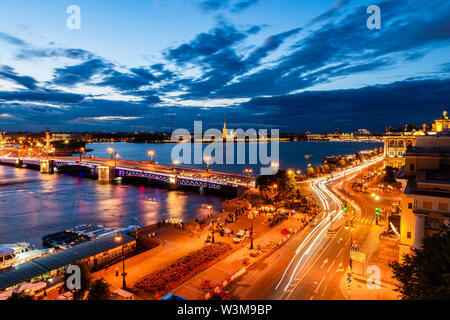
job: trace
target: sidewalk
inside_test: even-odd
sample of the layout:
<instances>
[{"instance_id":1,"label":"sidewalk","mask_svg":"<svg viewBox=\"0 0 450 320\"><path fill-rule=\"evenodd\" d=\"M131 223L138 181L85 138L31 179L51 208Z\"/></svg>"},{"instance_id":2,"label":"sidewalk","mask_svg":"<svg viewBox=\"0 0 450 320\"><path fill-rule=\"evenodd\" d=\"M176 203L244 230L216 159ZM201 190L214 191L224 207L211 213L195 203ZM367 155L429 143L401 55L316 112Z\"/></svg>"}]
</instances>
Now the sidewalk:
<instances>
[{"instance_id":1,"label":"sidewalk","mask_svg":"<svg viewBox=\"0 0 450 320\"><path fill-rule=\"evenodd\" d=\"M254 249L260 245L262 253L256 257L250 257L250 240L245 240L245 246L237 250L207 269L203 271L191 279L172 290L172 293L179 295L190 300L199 300L204 298L206 294L211 292L215 288L223 285L226 280L228 284L233 275L241 271L245 268L259 260L263 256L282 243L288 240L288 237L281 234L281 230L285 228L296 230L300 230L302 223L296 219L290 218L266 232L254 240ZM212 284L211 288L201 288L205 280L209 280ZM244 258L248 258L249 262L247 266L243 263Z\"/></svg>"},{"instance_id":2,"label":"sidewalk","mask_svg":"<svg viewBox=\"0 0 450 320\"><path fill-rule=\"evenodd\" d=\"M381 225L379 226L371 226L370 231L363 243L359 246L358 251L362 252L366 254L367 262L363 263L358 261L353 261L353 272L352 272L350 292L348 291L347 280L347 271L344 275L339 284L340 289L345 298L349 300L399 300L400 298L398 293L394 291L395 287L390 268L383 262L379 261L378 257L379 243L379 235L384 231L385 227ZM378 266L380 273L380 286L378 289L374 288L375 276L375 272L367 268L374 268L375 271ZM370 270L370 274L366 272Z\"/></svg>"},{"instance_id":3,"label":"sidewalk","mask_svg":"<svg viewBox=\"0 0 450 320\"><path fill-rule=\"evenodd\" d=\"M206 237L211 234L208 226L198 232L197 236L193 237L189 231L188 231L165 226L151 231L157 233L157 238L162 242L161 246L139 255L125 260L126 283L128 288L132 288L133 284L143 279L152 273L165 268L173 263L179 258L202 248L205 244ZM292 218L271 229L268 227L267 220L268 216L257 216L254 220L253 225L256 236L254 240L254 248L260 245L264 252L268 246L273 247L275 244L270 241L274 239L278 241L283 238L280 231L285 227L294 229L299 228L302 223L297 220ZM227 279L228 271L238 269L244 266L242 262L244 256L238 257L243 252L249 253L250 240L248 239L241 244L233 244L233 236L221 236L217 231L215 234L215 241L230 244L235 252L233 252L221 262L225 264L221 268L225 269L224 277L221 281ZM122 287L122 262L119 262L114 265L94 273L92 278L97 279L102 277L111 285L113 290ZM242 229L249 228L251 223L247 216L240 216L236 221L225 226L236 233ZM224 221L224 218L229 214L225 212L222 212L214 217L217 221ZM265 235L269 232L270 234L276 233L278 237ZM116 276L116 268L119 268L119 276ZM216 271L219 277L220 272ZM236 257L236 252L240 252Z\"/></svg>"},{"instance_id":4,"label":"sidewalk","mask_svg":"<svg viewBox=\"0 0 450 320\"><path fill-rule=\"evenodd\" d=\"M130 287L134 283L151 273L164 268L173 263L176 259L202 247L205 241L205 236L197 238L192 237L189 232L168 227L157 228L158 238L162 242L162 246L155 251L144 253L138 257L134 257L132 265L127 258L125 264L127 287ZM99 271L93 274L93 278L96 279L103 277L106 281L112 285L113 290L122 287L122 276L115 276L115 268L119 268L119 274L122 274L122 262L121 262Z\"/></svg>"}]
</instances>

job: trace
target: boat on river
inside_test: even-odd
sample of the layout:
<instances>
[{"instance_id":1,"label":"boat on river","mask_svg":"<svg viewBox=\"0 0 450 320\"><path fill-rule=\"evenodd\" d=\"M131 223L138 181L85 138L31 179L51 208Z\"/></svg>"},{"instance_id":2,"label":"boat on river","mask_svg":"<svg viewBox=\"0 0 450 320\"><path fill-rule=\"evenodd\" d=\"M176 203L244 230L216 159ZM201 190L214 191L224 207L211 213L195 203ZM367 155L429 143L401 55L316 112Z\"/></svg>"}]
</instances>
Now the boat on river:
<instances>
[{"instance_id":1,"label":"boat on river","mask_svg":"<svg viewBox=\"0 0 450 320\"><path fill-rule=\"evenodd\" d=\"M102 225L83 224L65 230L63 231L47 235L45 235L42 239L44 246L51 247L59 249L67 249L82 243L107 236L116 233L128 233L136 230L141 227L136 225L131 225L127 227L123 228L109 228Z\"/></svg>"}]
</instances>

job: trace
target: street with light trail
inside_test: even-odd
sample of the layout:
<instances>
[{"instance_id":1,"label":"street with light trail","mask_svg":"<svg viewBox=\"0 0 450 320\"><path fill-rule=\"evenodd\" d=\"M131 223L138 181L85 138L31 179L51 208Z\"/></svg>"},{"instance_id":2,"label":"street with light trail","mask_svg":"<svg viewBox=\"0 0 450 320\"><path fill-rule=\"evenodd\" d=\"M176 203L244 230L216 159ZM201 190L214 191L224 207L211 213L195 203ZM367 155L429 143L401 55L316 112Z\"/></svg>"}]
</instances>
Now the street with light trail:
<instances>
[{"instance_id":1,"label":"street with light trail","mask_svg":"<svg viewBox=\"0 0 450 320\"><path fill-rule=\"evenodd\" d=\"M315 179L310 184L311 189L322 205L322 213L317 215L317 219L280 248L249 269L245 275L230 287L230 292L233 297L246 300L255 299L297 300L328 299L342 299L346 297L339 291L339 283L347 269L349 264L350 240L351 232L345 228L345 219L342 200L335 193L333 186L347 180L351 180L355 174L364 169L380 162L382 158L377 158L360 165L333 175L332 177ZM357 226L353 232L354 239L364 240L369 230L369 226Z\"/></svg>"}]
</instances>

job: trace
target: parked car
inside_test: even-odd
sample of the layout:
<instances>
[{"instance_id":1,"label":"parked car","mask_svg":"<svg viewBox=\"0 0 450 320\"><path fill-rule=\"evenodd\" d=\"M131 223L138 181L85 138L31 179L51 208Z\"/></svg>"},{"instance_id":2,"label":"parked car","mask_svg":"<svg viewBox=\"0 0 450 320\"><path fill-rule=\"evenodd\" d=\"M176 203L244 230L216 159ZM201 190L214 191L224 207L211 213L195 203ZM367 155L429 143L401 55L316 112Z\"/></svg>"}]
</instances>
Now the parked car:
<instances>
[{"instance_id":1,"label":"parked car","mask_svg":"<svg viewBox=\"0 0 450 320\"><path fill-rule=\"evenodd\" d=\"M246 232L242 230L238 232L235 236L233 240L234 243L239 243L243 241L247 238Z\"/></svg>"}]
</instances>

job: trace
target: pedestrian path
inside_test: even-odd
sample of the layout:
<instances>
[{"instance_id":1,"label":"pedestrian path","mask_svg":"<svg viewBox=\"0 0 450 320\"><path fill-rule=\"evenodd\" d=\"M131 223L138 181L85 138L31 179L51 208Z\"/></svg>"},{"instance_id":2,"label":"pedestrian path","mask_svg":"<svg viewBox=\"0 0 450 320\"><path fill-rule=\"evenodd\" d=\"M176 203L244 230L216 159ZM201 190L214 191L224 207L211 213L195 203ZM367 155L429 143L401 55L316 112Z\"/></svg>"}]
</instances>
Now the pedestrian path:
<instances>
[{"instance_id":1,"label":"pedestrian path","mask_svg":"<svg viewBox=\"0 0 450 320\"><path fill-rule=\"evenodd\" d=\"M360 217L351 216L348 220L353 222L365 224L370 225L376 225L376 219L372 219Z\"/></svg>"}]
</instances>

